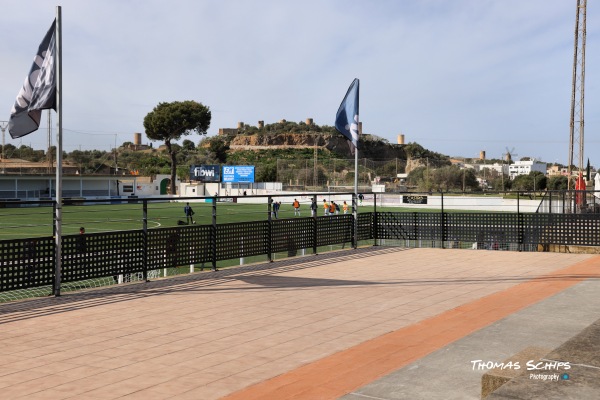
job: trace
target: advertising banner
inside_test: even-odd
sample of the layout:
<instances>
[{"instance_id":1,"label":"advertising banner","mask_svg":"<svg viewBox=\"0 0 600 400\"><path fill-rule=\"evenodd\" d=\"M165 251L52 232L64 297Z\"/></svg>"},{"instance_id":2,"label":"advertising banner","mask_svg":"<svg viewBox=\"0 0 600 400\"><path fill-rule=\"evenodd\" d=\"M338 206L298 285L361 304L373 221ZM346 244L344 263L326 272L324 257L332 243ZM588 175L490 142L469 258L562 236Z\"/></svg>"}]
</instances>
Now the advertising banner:
<instances>
[{"instance_id":1,"label":"advertising banner","mask_svg":"<svg viewBox=\"0 0 600 400\"><path fill-rule=\"evenodd\" d=\"M402 202L405 204L427 204L427 196L425 195L405 195L403 196L402 197Z\"/></svg>"},{"instance_id":2,"label":"advertising banner","mask_svg":"<svg viewBox=\"0 0 600 400\"><path fill-rule=\"evenodd\" d=\"M255 182L255 166L223 166L223 177L222 182L232 182L251 183Z\"/></svg>"},{"instance_id":3,"label":"advertising banner","mask_svg":"<svg viewBox=\"0 0 600 400\"><path fill-rule=\"evenodd\" d=\"M190 180L196 181L207 182L221 182L220 165L192 165L190 168Z\"/></svg>"}]
</instances>

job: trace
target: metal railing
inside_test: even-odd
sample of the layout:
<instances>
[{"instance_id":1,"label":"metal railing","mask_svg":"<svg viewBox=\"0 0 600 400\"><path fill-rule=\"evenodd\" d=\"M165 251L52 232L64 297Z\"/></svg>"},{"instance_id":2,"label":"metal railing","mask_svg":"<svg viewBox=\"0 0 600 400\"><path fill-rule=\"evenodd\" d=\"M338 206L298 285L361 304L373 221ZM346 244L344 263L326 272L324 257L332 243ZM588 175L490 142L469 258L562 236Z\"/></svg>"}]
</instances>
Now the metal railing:
<instances>
[{"instance_id":1,"label":"metal railing","mask_svg":"<svg viewBox=\"0 0 600 400\"><path fill-rule=\"evenodd\" d=\"M391 199L371 192L365 197L363 206L373 206L367 212L326 216L292 217L274 219L271 207L274 198L297 195L255 196L266 200L267 218L261 213L259 220L227 223L217 223L217 208L227 204L214 201L206 205L212 209L212 222L207 224L148 228L146 214L149 201L165 201L165 199L137 199L145 213L142 229L67 235L62 236L62 282L69 283L104 277L112 278L115 283L122 281L122 277L137 274L145 281L155 270L185 266L216 269L217 262L261 256L271 261L275 253L284 253L289 257L301 254L316 254L327 246L339 245L343 246L374 245L528 251L548 251L553 246L600 246L600 213L556 213L522 212L520 208L513 212L469 211L448 210L447 196L441 195L440 208L431 211L420 209L416 210L380 211L381 203L392 203ZM55 281L55 245L53 236L0 240L0 292L4 292L53 285ZM424 198L411 197L409 205L426 206ZM317 193L303 197L317 199ZM22 206L32 207L31 202L23 202ZM335 196L354 196L336 192Z\"/></svg>"}]
</instances>

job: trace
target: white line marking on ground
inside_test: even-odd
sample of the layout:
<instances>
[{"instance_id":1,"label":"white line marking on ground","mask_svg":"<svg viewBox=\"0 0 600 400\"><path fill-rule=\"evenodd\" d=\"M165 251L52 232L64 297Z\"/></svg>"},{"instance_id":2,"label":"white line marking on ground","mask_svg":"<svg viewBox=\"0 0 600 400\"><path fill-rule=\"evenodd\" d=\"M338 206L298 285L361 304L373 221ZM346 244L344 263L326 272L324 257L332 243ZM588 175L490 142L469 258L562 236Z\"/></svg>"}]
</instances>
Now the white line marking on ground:
<instances>
[{"instance_id":1,"label":"white line marking on ground","mask_svg":"<svg viewBox=\"0 0 600 400\"><path fill-rule=\"evenodd\" d=\"M353 392L352 391L351 395L354 395L371 399L380 400L389 400L384 398L379 397L375 397L362 394Z\"/></svg>"}]
</instances>

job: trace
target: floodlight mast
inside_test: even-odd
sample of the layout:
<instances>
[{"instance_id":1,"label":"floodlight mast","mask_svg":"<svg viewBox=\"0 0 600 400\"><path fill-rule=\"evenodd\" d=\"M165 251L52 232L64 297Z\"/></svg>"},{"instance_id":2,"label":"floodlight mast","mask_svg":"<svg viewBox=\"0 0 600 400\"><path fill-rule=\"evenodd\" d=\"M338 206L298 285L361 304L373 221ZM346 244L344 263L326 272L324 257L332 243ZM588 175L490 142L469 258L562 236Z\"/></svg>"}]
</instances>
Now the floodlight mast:
<instances>
[{"instance_id":1,"label":"floodlight mast","mask_svg":"<svg viewBox=\"0 0 600 400\"><path fill-rule=\"evenodd\" d=\"M575 31L573 67L572 86L570 128L569 154L568 163L568 190L572 189L572 169L577 161L577 167L579 172L583 171L584 165L584 95L585 69L585 54L586 32L586 12L587 0L577 0L577 10L575 26Z\"/></svg>"}]
</instances>

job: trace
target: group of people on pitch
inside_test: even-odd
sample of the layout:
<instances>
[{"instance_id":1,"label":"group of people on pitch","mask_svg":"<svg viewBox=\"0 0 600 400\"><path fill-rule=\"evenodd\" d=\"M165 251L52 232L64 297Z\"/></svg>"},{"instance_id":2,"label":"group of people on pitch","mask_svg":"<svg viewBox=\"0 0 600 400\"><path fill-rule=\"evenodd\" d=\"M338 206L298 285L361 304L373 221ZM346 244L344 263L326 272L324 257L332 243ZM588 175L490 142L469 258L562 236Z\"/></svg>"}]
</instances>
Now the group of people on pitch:
<instances>
[{"instance_id":1,"label":"group of people on pitch","mask_svg":"<svg viewBox=\"0 0 600 400\"><path fill-rule=\"evenodd\" d=\"M343 201L340 211L340 205L332 200L329 204L326 199L323 199L324 216L337 215L342 211L346 215L349 211L349 207L346 201ZM186 224L195 224L193 216L195 213L188 202L184 208L184 213L186 217ZM278 213L282 202L272 202L272 213L273 217L278 218ZM300 216L300 203L296 198L292 204L294 211L294 216ZM316 200L313 200L310 207L312 216L316 216L317 210L317 205ZM363 197L360 193L359 198L360 203L362 203Z\"/></svg>"}]
</instances>

